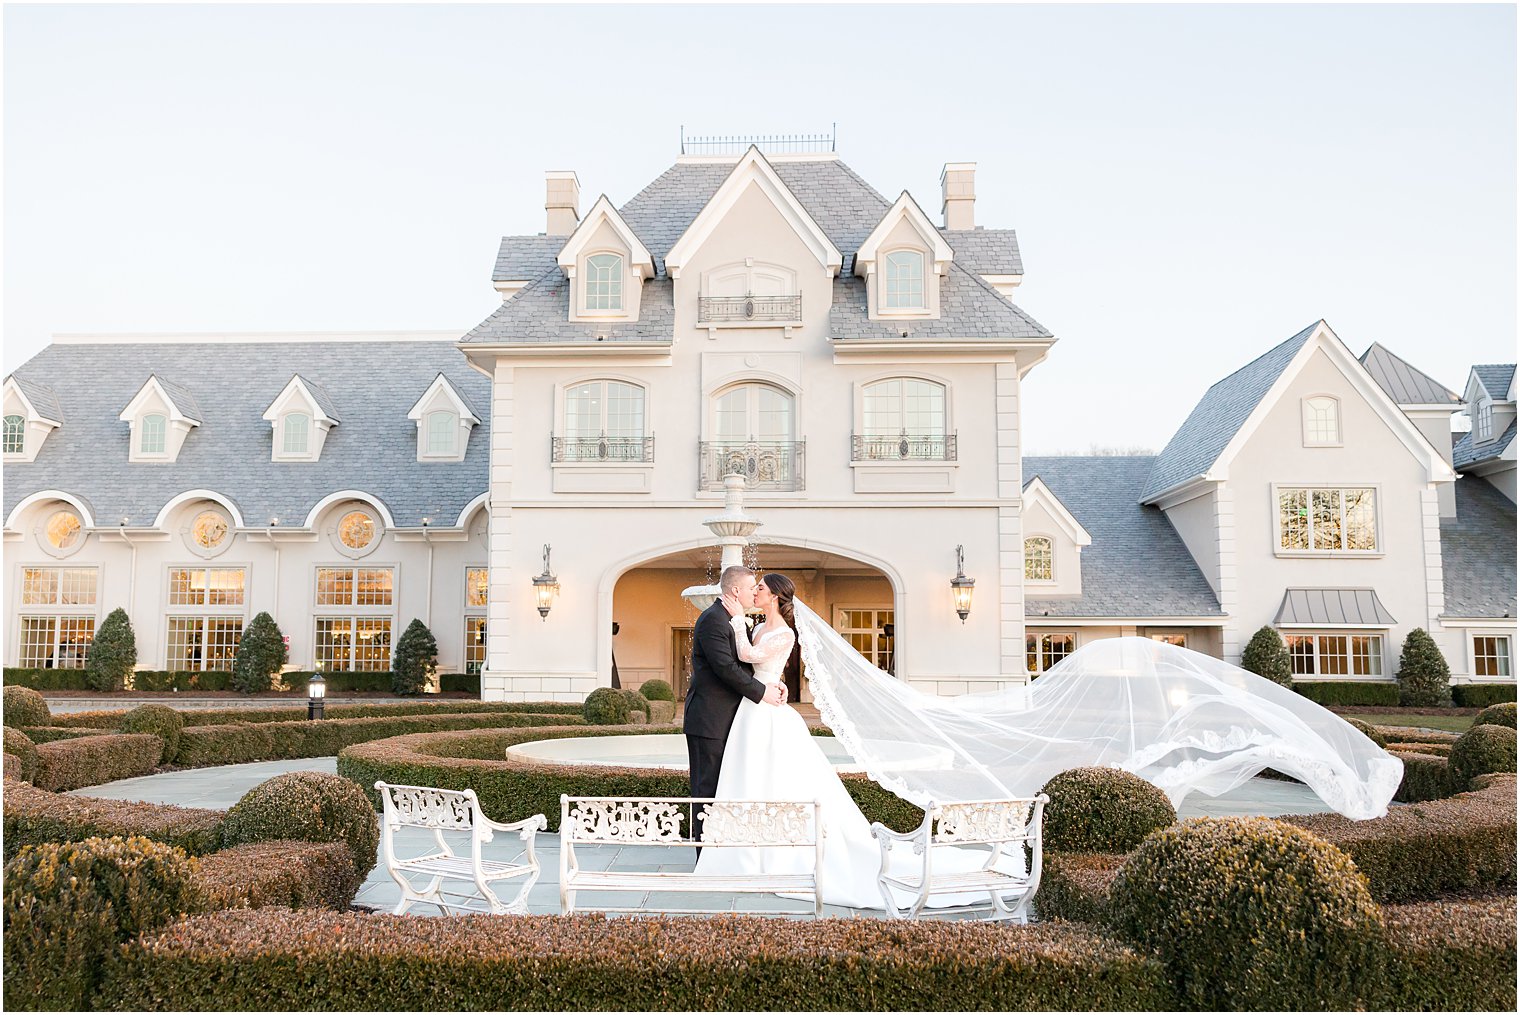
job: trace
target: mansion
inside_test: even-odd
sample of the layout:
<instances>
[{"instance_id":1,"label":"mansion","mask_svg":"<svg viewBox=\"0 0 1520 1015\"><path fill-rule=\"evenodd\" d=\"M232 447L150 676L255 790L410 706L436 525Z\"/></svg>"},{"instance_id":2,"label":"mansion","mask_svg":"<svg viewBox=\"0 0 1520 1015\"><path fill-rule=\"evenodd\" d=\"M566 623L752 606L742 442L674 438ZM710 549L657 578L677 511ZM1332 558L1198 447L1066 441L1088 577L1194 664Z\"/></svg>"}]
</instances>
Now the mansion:
<instances>
[{"instance_id":1,"label":"mansion","mask_svg":"<svg viewBox=\"0 0 1520 1015\"><path fill-rule=\"evenodd\" d=\"M741 154L684 156L628 201L583 200L575 172L548 173L543 234L503 237L492 279L504 302L469 333L62 336L4 379L4 665L79 667L98 623L117 606L133 618L141 669L227 670L245 623L267 610L286 634L295 669L388 670L394 638L416 617L436 634L441 671L479 673L486 700L579 700L618 673L624 687L657 677L684 687L694 613L679 591L715 580L718 551L703 521L722 512L724 475L744 475L746 510L762 522L750 553L758 567L786 572L802 597L880 667L940 695L999 689L1031 679L1089 640L1129 634L1159 638L1235 661L1255 629L1277 626L1301 678L1392 680L1402 639L1417 626L1432 631L1459 681L1513 680L1516 599L1515 364L1475 366L1458 394L1375 342L1359 357L1322 320L1283 340L1209 388L1158 456L1026 457L1021 442L1022 390L1057 340L1011 300L1024 275L1015 231L977 225L975 164L945 164L937 222L909 193L881 194L832 153L764 154L754 146ZM974 579L968 608L951 594L957 577Z\"/></svg>"}]
</instances>

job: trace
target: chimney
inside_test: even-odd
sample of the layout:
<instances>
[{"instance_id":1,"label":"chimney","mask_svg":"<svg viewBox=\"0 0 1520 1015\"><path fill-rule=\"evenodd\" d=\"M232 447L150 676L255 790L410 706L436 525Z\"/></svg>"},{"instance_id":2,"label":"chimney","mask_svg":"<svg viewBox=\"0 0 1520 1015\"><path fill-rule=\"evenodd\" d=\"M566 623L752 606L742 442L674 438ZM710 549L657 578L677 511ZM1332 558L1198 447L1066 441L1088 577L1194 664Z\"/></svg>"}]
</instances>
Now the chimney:
<instances>
[{"instance_id":1,"label":"chimney","mask_svg":"<svg viewBox=\"0 0 1520 1015\"><path fill-rule=\"evenodd\" d=\"M579 200L579 183L575 171L548 171L546 175L546 234L550 236L568 236L573 233L579 222L578 206Z\"/></svg>"},{"instance_id":2,"label":"chimney","mask_svg":"<svg viewBox=\"0 0 1520 1015\"><path fill-rule=\"evenodd\" d=\"M945 228L949 230L969 230L974 228L974 206L975 202L974 181L976 163L972 162L945 163L941 176L942 192L942 210Z\"/></svg>"}]
</instances>

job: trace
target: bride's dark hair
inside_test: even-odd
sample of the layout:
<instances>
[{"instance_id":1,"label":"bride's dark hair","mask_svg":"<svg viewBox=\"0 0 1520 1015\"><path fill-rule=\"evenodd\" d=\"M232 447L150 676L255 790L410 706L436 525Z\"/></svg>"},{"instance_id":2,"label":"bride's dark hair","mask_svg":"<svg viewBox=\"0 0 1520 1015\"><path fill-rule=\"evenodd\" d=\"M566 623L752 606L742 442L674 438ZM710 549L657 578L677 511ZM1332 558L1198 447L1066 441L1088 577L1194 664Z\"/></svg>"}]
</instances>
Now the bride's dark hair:
<instances>
[{"instance_id":1,"label":"bride's dark hair","mask_svg":"<svg viewBox=\"0 0 1520 1015\"><path fill-rule=\"evenodd\" d=\"M771 572L763 575L761 579L769 591L778 598L778 611L785 622L797 637L793 600L796 590L793 581L782 574ZM800 694L800 636L794 642L792 652L784 669L784 675L791 694Z\"/></svg>"}]
</instances>

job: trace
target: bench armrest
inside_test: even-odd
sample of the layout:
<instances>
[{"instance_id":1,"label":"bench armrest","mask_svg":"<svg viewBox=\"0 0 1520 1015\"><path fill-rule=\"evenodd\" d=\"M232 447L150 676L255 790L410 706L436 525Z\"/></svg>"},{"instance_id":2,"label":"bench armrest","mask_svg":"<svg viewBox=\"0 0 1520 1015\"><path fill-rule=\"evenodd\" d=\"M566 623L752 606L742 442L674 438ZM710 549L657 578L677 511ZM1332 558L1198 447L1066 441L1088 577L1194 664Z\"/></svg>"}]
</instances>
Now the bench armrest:
<instances>
[{"instance_id":1,"label":"bench armrest","mask_svg":"<svg viewBox=\"0 0 1520 1015\"><path fill-rule=\"evenodd\" d=\"M519 821L510 823L500 823L481 816L485 824L494 831L513 832L543 831L547 829L547 817L541 813Z\"/></svg>"},{"instance_id":2,"label":"bench armrest","mask_svg":"<svg viewBox=\"0 0 1520 1015\"><path fill-rule=\"evenodd\" d=\"M873 836L879 840L891 839L901 841L914 841L924 839L924 830L922 826L906 833L896 832L880 822L872 822L870 827Z\"/></svg>"}]
</instances>

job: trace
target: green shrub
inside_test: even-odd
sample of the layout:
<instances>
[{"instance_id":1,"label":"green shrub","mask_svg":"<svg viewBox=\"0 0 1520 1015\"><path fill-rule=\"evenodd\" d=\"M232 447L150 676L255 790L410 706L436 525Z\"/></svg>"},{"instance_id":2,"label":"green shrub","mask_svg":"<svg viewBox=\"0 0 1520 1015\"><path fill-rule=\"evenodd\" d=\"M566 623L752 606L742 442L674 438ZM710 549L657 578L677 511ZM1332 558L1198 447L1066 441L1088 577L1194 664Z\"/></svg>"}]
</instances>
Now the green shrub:
<instances>
[{"instance_id":1,"label":"green shrub","mask_svg":"<svg viewBox=\"0 0 1520 1015\"><path fill-rule=\"evenodd\" d=\"M622 725L628 722L629 709L627 700L622 691L608 687L595 689L589 694L583 705L583 715L587 723L594 725Z\"/></svg>"},{"instance_id":2,"label":"green shrub","mask_svg":"<svg viewBox=\"0 0 1520 1015\"><path fill-rule=\"evenodd\" d=\"M56 791L70 790L150 774L157 768L162 752L162 741L156 736L144 734L103 734L75 739L39 744L37 769L33 781L39 788Z\"/></svg>"},{"instance_id":3,"label":"green shrub","mask_svg":"<svg viewBox=\"0 0 1520 1015\"><path fill-rule=\"evenodd\" d=\"M638 692L648 701L674 701L675 697L670 684L660 679L645 680L639 687Z\"/></svg>"},{"instance_id":4,"label":"green shrub","mask_svg":"<svg viewBox=\"0 0 1520 1015\"><path fill-rule=\"evenodd\" d=\"M1389 961L1383 984L1383 997L1372 1007L1394 1011L1511 1011L1515 1009L1516 899L1512 896L1482 900L1416 904L1385 907L1385 938Z\"/></svg>"},{"instance_id":5,"label":"green shrub","mask_svg":"<svg viewBox=\"0 0 1520 1015\"><path fill-rule=\"evenodd\" d=\"M195 881L212 909L273 907L348 909L362 880L356 877L353 858L345 843L278 840L243 844L202 857Z\"/></svg>"},{"instance_id":6,"label":"green shrub","mask_svg":"<svg viewBox=\"0 0 1520 1015\"><path fill-rule=\"evenodd\" d=\"M1270 625L1264 625L1255 632L1247 644L1242 654L1241 667L1285 687L1292 687L1292 671L1289 653L1278 631Z\"/></svg>"},{"instance_id":7,"label":"green shrub","mask_svg":"<svg viewBox=\"0 0 1520 1015\"><path fill-rule=\"evenodd\" d=\"M1474 725L1497 725L1515 729L1517 725L1517 707L1515 702L1506 702L1490 705L1481 710L1474 721Z\"/></svg>"},{"instance_id":8,"label":"green shrub","mask_svg":"<svg viewBox=\"0 0 1520 1015\"><path fill-rule=\"evenodd\" d=\"M1453 704L1460 707L1473 707L1482 708L1492 704L1504 702L1516 702L1517 688L1516 683L1457 684L1451 687Z\"/></svg>"},{"instance_id":9,"label":"green shrub","mask_svg":"<svg viewBox=\"0 0 1520 1015\"><path fill-rule=\"evenodd\" d=\"M1453 745L1449 744L1418 742L1395 742L1385 745L1391 753L1413 753L1430 755L1444 758L1449 756Z\"/></svg>"},{"instance_id":10,"label":"green shrub","mask_svg":"<svg viewBox=\"0 0 1520 1015\"><path fill-rule=\"evenodd\" d=\"M650 703L639 691L630 689L623 689L622 693L627 703L630 716L636 712L641 713L647 718L650 714Z\"/></svg>"},{"instance_id":11,"label":"green shrub","mask_svg":"<svg viewBox=\"0 0 1520 1015\"><path fill-rule=\"evenodd\" d=\"M461 692L473 694L478 696L481 692L481 678L479 673L448 673L439 675L440 692Z\"/></svg>"},{"instance_id":12,"label":"green shrub","mask_svg":"<svg viewBox=\"0 0 1520 1015\"><path fill-rule=\"evenodd\" d=\"M173 709L163 705L148 703L132 709L124 718L120 728L123 733L145 733L157 736L164 742L161 763L167 764L177 755L180 737L184 722L180 714Z\"/></svg>"},{"instance_id":13,"label":"green shrub","mask_svg":"<svg viewBox=\"0 0 1520 1015\"><path fill-rule=\"evenodd\" d=\"M1353 718L1345 718L1347 722L1373 742L1377 747L1386 749L1388 745L1387 739L1373 726L1361 720Z\"/></svg>"},{"instance_id":14,"label":"green shrub","mask_svg":"<svg viewBox=\"0 0 1520 1015\"><path fill-rule=\"evenodd\" d=\"M51 715L46 699L38 692L25 687L10 685L3 689L3 724L15 728L50 725Z\"/></svg>"},{"instance_id":15,"label":"green shrub","mask_svg":"<svg viewBox=\"0 0 1520 1015\"><path fill-rule=\"evenodd\" d=\"M24 784L7 785L3 800L5 860L11 859L23 846L52 842L79 841L94 837L138 836L181 848L190 856L213 852L220 846L223 811L124 801L55 793Z\"/></svg>"},{"instance_id":16,"label":"green shrub","mask_svg":"<svg viewBox=\"0 0 1520 1015\"><path fill-rule=\"evenodd\" d=\"M1114 924L1125 938L1158 954L1171 972L1185 1007L1222 1010L1293 1009L1341 1010L1363 1006L1368 988L1376 984L1381 927L1380 914L1355 866L1345 854L1299 828L1265 818L1194 819L1150 836L1122 867L1111 888L1110 903Z\"/></svg>"},{"instance_id":17,"label":"green shrub","mask_svg":"<svg viewBox=\"0 0 1520 1015\"><path fill-rule=\"evenodd\" d=\"M21 686L41 691L54 690L89 690L83 668L23 667L3 667L3 681L5 686Z\"/></svg>"},{"instance_id":18,"label":"green shrub","mask_svg":"<svg viewBox=\"0 0 1520 1015\"><path fill-rule=\"evenodd\" d=\"M1394 795L1394 799L1402 804L1443 799L1465 787L1457 785L1446 758L1439 755L1420 751L1395 751L1391 752L1405 765L1401 783Z\"/></svg>"},{"instance_id":19,"label":"green shrub","mask_svg":"<svg viewBox=\"0 0 1520 1015\"><path fill-rule=\"evenodd\" d=\"M130 619L124 609L119 607L112 610L100 625L89 645L85 670L86 683L90 689L99 692L121 691L136 665L137 654L134 635Z\"/></svg>"},{"instance_id":20,"label":"green shrub","mask_svg":"<svg viewBox=\"0 0 1520 1015\"><path fill-rule=\"evenodd\" d=\"M1399 686L1393 682L1347 681L1297 681L1292 684L1293 691L1313 701L1324 706L1397 706L1399 702Z\"/></svg>"},{"instance_id":21,"label":"green shrub","mask_svg":"<svg viewBox=\"0 0 1520 1015\"><path fill-rule=\"evenodd\" d=\"M391 690L398 695L417 695L425 690L429 673L437 667L437 643L432 633L420 619L413 619L401 636L394 649Z\"/></svg>"},{"instance_id":22,"label":"green shrub","mask_svg":"<svg viewBox=\"0 0 1520 1015\"><path fill-rule=\"evenodd\" d=\"M476 702L445 700L436 702L346 705L329 703L324 711L327 719L501 713L528 715L542 714L559 716L566 722L580 722L582 705L578 703L556 702ZM305 721L308 707L304 701L262 708L188 709L178 710L188 726L208 726L250 723ZM129 710L115 709L62 714L51 718L53 726L100 730L117 730Z\"/></svg>"},{"instance_id":23,"label":"green shrub","mask_svg":"<svg viewBox=\"0 0 1520 1015\"><path fill-rule=\"evenodd\" d=\"M1449 760L1452 775L1461 788L1466 788L1473 778L1483 774L1516 772L1516 731L1509 727L1494 725L1475 725L1461 735L1452 748Z\"/></svg>"},{"instance_id":24,"label":"green shrub","mask_svg":"<svg viewBox=\"0 0 1520 1015\"><path fill-rule=\"evenodd\" d=\"M948 1007L983 1010L1168 1010L1175 1006L1161 965L1088 927L1063 923L1005 927L969 921L791 920L729 914L702 920L653 916L640 920L609 919L599 914L423 918L267 908L209 914L144 938L125 952L124 966L106 989L114 1004L126 1010L599 1010L916 1010L942 1002Z\"/></svg>"},{"instance_id":25,"label":"green shrub","mask_svg":"<svg viewBox=\"0 0 1520 1015\"><path fill-rule=\"evenodd\" d=\"M111 730L99 729L42 726L44 727L25 727L21 730L36 744L53 742L58 740L77 739L83 737L98 736L114 732Z\"/></svg>"},{"instance_id":26,"label":"green shrub","mask_svg":"<svg viewBox=\"0 0 1520 1015\"><path fill-rule=\"evenodd\" d=\"M274 678L288 659L288 652L280 630L268 612L260 612L250 622L241 636L234 661L232 680L233 687L241 693L249 694L272 690Z\"/></svg>"},{"instance_id":27,"label":"green shrub","mask_svg":"<svg viewBox=\"0 0 1520 1015\"><path fill-rule=\"evenodd\" d=\"M35 743L24 732L5 725L3 736L3 752L15 756L20 766L18 778L29 783L34 777L37 765L37 749Z\"/></svg>"},{"instance_id":28,"label":"green shrub","mask_svg":"<svg viewBox=\"0 0 1520 1015\"><path fill-rule=\"evenodd\" d=\"M1176 813L1168 798L1160 789L1131 773L1114 768L1079 768L1063 772L1051 778L1041 790L1051 798L1044 812L1044 845L1046 849L1079 852L1125 853L1137 846L1151 832L1171 825L1176 819Z\"/></svg>"},{"instance_id":29,"label":"green shrub","mask_svg":"<svg viewBox=\"0 0 1520 1015\"><path fill-rule=\"evenodd\" d=\"M1280 819L1312 832L1349 855L1366 880L1374 899L1380 902L1415 902L1468 894L1513 893L1516 874L1516 800L1514 775L1491 775L1480 778L1492 782L1484 788L1445 799L1393 807L1384 818L1356 821L1337 814L1300 815Z\"/></svg>"},{"instance_id":30,"label":"green shrub","mask_svg":"<svg viewBox=\"0 0 1520 1015\"><path fill-rule=\"evenodd\" d=\"M376 863L379 838L378 820L369 798L359 786L344 777L317 772L291 772L269 779L250 790L229 810L223 825L223 842L228 845L284 839L346 843L354 861L353 892L357 890Z\"/></svg>"},{"instance_id":31,"label":"green shrub","mask_svg":"<svg viewBox=\"0 0 1520 1015\"><path fill-rule=\"evenodd\" d=\"M93 1006L101 979L119 959L121 945L164 923L201 908L203 902L193 883L196 864L179 850L141 838L114 838L26 847L6 866L3 891L4 927L4 1003L9 1010L84 1010Z\"/></svg>"},{"instance_id":32,"label":"green shrub","mask_svg":"<svg viewBox=\"0 0 1520 1015\"><path fill-rule=\"evenodd\" d=\"M16 756L7 752L0 756L3 761L3 765L0 769L3 773L4 781L22 781L23 777L21 760Z\"/></svg>"},{"instance_id":33,"label":"green shrub","mask_svg":"<svg viewBox=\"0 0 1520 1015\"><path fill-rule=\"evenodd\" d=\"M1415 628L1407 636L1402 647L1397 675L1401 705L1415 707L1434 707L1449 704L1451 700L1449 665L1431 636L1422 628Z\"/></svg>"},{"instance_id":34,"label":"green shrub","mask_svg":"<svg viewBox=\"0 0 1520 1015\"><path fill-rule=\"evenodd\" d=\"M1101 925L1108 922L1109 894L1114 880L1127 858L1126 854L1046 852L1043 856L1041 879L1034 903L1035 910L1040 920L1060 919Z\"/></svg>"}]
</instances>

